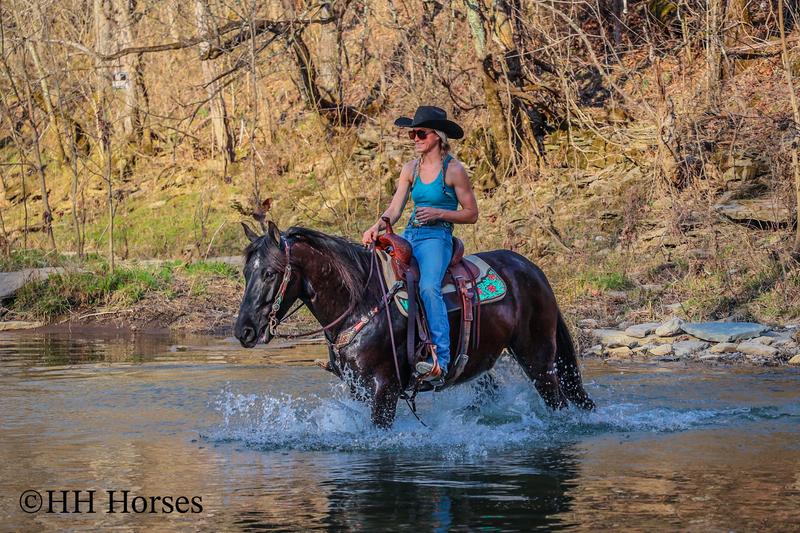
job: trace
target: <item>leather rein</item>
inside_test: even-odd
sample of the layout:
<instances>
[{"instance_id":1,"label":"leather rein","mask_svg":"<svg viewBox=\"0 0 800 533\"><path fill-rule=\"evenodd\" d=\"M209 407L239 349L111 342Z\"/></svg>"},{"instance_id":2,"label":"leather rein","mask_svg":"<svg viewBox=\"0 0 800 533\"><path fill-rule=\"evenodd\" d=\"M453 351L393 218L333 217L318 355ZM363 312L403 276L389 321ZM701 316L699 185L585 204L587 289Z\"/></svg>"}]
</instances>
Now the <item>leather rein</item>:
<instances>
[{"instance_id":1,"label":"leather rein","mask_svg":"<svg viewBox=\"0 0 800 533\"><path fill-rule=\"evenodd\" d=\"M331 349L330 353L333 372L338 376L342 377L339 358L340 349L350 344L361 329L372 320L382 308L386 306L386 311L398 383L402 383L393 331L388 303L402 288L402 282L398 280L387 293L385 283L378 264L377 251L373 242L370 246L371 256L369 275L365 284L365 289L367 288L377 267L382 293L381 302L354 325L339 334L334 342L329 341L326 333L326 341ZM277 314L283 301L292 271L290 260L290 243L284 239L286 260L286 265L283 278L269 315L269 332L273 337L292 338L306 337L326 331L351 314L356 305L356 301L340 316L328 325L308 333L285 335L279 335L276 328L305 304L302 304L284 316L281 320L277 320ZM416 417L416 409L412 409Z\"/></svg>"},{"instance_id":2,"label":"leather rein","mask_svg":"<svg viewBox=\"0 0 800 533\"><path fill-rule=\"evenodd\" d=\"M355 307L357 302L353 302L349 308L338 318L326 326L310 332L300 334L280 335L277 333L277 329L280 324L291 316L305 304L303 303L287 314L280 320L277 319L277 313L283 301L288 284L291 277L292 269L290 259L290 245L288 241L283 240L285 247L286 265L283 278L269 315L269 332L273 337L292 338L297 338L309 336L326 331L338 323L351 313ZM373 272L371 263L369 275L365 287L369 285Z\"/></svg>"}]
</instances>

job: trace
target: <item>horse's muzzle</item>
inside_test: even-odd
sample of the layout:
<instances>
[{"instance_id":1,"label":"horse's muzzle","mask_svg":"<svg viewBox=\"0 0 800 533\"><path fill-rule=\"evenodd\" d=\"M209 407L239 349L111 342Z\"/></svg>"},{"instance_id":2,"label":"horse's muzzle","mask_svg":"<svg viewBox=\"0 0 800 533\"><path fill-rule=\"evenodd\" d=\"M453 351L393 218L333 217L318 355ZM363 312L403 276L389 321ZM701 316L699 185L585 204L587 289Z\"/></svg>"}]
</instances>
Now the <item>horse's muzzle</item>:
<instances>
[{"instance_id":1,"label":"horse's muzzle","mask_svg":"<svg viewBox=\"0 0 800 533\"><path fill-rule=\"evenodd\" d=\"M242 324L241 322L237 322L234 333L236 338L239 340L241 345L246 348L253 348L258 342L260 337L263 336L267 329L266 324L261 330L263 331L258 331L254 324Z\"/></svg>"}]
</instances>

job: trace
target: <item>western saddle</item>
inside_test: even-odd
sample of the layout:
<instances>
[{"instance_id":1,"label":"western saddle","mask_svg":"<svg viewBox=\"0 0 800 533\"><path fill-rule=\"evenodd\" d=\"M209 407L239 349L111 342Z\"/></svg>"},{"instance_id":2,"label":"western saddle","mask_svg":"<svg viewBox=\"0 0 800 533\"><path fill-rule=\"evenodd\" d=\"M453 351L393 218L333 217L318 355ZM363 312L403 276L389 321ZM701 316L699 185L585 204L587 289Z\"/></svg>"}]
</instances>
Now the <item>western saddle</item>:
<instances>
[{"instance_id":1,"label":"western saddle","mask_svg":"<svg viewBox=\"0 0 800 533\"><path fill-rule=\"evenodd\" d=\"M404 282L408 298L408 327L406 345L409 365L414 369L417 362L436 357L435 347L431 341L424 308L418 290L420 275L419 267L409 242L393 232L389 219L382 217L386 225L386 232L377 239L376 247L390 255L390 265L396 279ZM464 243L459 239L453 236L453 253L441 286L453 283L457 289L454 295L460 305L460 323L459 344L454 362L450 368L443 384L437 388L447 387L455 382L463 371L469 358L467 351L471 340L473 349L479 345L480 313L480 300L477 289L476 279L479 273L478 267L464 258ZM420 376L413 373L408 389L427 390L434 387L429 383L420 381ZM418 330L420 342L416 343ZM467 285L468 280L471 285L471 291Z\"/></svg>"}]
</instances>

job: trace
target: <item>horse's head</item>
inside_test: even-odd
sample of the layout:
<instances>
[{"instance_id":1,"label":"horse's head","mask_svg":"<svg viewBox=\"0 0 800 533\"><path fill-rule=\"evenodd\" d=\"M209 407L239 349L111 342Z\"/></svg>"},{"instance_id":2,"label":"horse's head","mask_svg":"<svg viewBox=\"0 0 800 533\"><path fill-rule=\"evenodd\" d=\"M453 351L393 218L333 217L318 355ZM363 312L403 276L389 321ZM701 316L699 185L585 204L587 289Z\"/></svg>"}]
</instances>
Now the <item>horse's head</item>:
<instances>
[{"instance_id":1,"label":"horse's head","mask_svg":"<svg viewBox=\"0 0 800 533\"><path fill-rule=\"evenodd\" d=\"M244 348L252 348L261 337L265 342L269 342L273 336L270 330L270 314L280 291L283 280L286 275L287 254L278 227L270 221L263 236L251 230L249 226L243 223L245 233L250 242L245 251L246 262L244 272L246 282L245 293L241 303L234 334ZM275 316L279 320L284 315L296 298L296 292L288 285L292 285L288 279L286 289Z\"/></svg>"}]
</instances>

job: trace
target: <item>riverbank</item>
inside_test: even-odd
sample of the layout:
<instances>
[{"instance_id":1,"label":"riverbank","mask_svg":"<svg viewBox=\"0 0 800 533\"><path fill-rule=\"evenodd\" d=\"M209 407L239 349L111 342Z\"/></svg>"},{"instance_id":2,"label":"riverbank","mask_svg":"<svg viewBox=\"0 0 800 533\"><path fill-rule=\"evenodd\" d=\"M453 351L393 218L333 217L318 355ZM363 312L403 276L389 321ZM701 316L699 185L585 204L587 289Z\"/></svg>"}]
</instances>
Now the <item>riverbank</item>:
<instances>
[{"instance_id":1,"label":"riverbank","mask_svg":"<svg viewBox=\"0 0 800 533\"><path fill-rule=\"evenodd\" d=\"M72 267L51 271L49 279L34 280L20 289L14 298L4 300L0 313L0 329L35 329L49 334L75 330L201 333L228 337L232 335L244 286L239 257L188 263L159 261L119 265L112 276L103 262L83 262L81 268ZM800 324L752 323L740 315L732 315L722 321L704 322L693 320L694 313L679 304L662 306L663 312L632 307L625 291L598 291L588 306L577 299L561 305L581 354L584 358L598 358L610 363L658 363L773 366L800 364L800 349L797 342ZM314 330L319 325L306 309L302 310L280 327L284 334ZM620 316L649 316L646 322L633 320L617 321ZM600 317L597 309L605 309ZM710 328L713 334L703 333Z\"/></svg>"}]
</instances>

